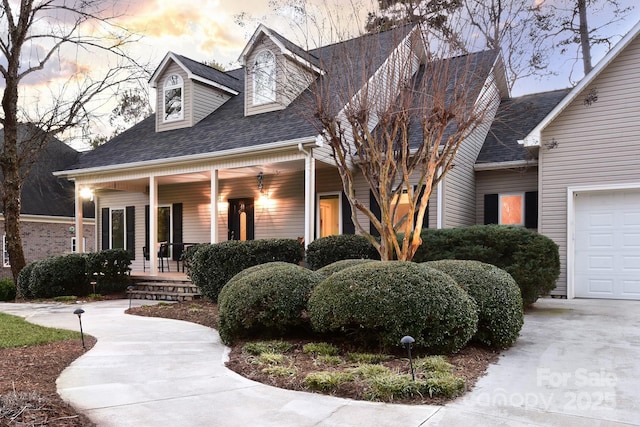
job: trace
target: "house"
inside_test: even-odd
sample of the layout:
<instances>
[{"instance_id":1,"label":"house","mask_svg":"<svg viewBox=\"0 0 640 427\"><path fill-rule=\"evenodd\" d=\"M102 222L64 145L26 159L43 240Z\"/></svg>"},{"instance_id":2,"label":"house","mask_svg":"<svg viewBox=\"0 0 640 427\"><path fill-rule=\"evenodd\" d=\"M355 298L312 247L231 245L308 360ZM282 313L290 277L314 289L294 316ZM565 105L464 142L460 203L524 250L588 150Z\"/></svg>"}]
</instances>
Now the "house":
<instances>
[{"instance_id":1,"label":"house","mask_svg":"<svg viewBox=\"0 0 640 427\"><path fill-rule=\"evenodd\" d=\"M45 147L38 155L23 185L21 201L21 216L20 224L25 258L27 263L48 257L76 251L76 217L74 205L74 185L67 180L55 177L52 172L73 165L79 160L80 154L72 148L53 137L50 138ZM86 202L82 204L84 211L84 249L91 252L94 248L94 209L92 203ZM4 217L0 216L3 231L2 266L1 277L12 277L8 253L6 249L6 236L4 232ZM19 150L24 149L23 141L29 139L32 133L42 131L32 125L22 124L19 128ZM3 131L0 129L0 141L3 141Z\"/></svg>"},{"instance_id":2,"label":"house","mask_svg":"<svg viewBox=\"0 0 640 427\"><path fill-rule=\"evenodd\" d=\"M562 271L556 291L569 297L640 299L640 143L640 74L637 70L640 63L640 22L611 49L611 50L577 86L531 130L521 139L522 144L538 158L539 218L538 230L554 240L560 247Z\"/></svg>"},{"instance_id":3,"label":"house","mask_svg":"<svg viewBox=\"0 0 640 427\"><path fill-rule=\"evenodd\" d=\"M198 243L276 237L303 238L307 244L320 236L355 232L336 166L316 127L299 113L309 82L342 72L341 63L331 60L337 50L354 53L362 38L306 51L265 26L260 25L240 55L241 69L222 72L174 53L167 54L149 81L157 95L157 113L90 153L56 175L74 180L78 188L90 188L95 194L97 217L96 247L103 249L119 247L128 249L134 257L133 270L143 271L143 248L157 247L158 242ZM500 55L493 51L468 54L467 63L473 63L477 101L486 100L486 120L466 138L457 155L454 167L431 194L425 227L445 228L488 223L520 225L536 229L554 239L560 246L563 271L554 294L565 296L608 296L603 292L588 294L577 291L575 283L592 281L576 274L584 269L574 252L589 245L573 243L577 219L611 203L612 212L595 218L617 217L618 207L638 198L640 157L634 141L640 131L634 120L638 111L631 102L640 92L632 68L634 52L639 52L636 27L576 88L509 98ZM407 41L420 27L405 27L364 37L377 43L377 56L363 58L355 54L347 60L359 65L371 82L388 70L394 56L410 48L417 61L412 76L424 74L425 54ZM637 276L640 254L624 255L619 271L635 269L636 279L629 275L621 279L625 286L638 287ZM616 221L632 221L631 229L621 225L622 245L633 243L640 215L631 210ZM375 213L375 204L363 179L356 187L356 192ZM617 240L596 229L586 233L594 241ZM596 253L583 256L596 263L591 269L602 269L606 258ZM158 253L154 250L148 252L151 274L157 274ZM170 256L176 260L184 246L175 245ZM603 279L595 279L594 286L601 286ZM595 196L607 197L606 204Z\"/></svg>"}]
</instances>

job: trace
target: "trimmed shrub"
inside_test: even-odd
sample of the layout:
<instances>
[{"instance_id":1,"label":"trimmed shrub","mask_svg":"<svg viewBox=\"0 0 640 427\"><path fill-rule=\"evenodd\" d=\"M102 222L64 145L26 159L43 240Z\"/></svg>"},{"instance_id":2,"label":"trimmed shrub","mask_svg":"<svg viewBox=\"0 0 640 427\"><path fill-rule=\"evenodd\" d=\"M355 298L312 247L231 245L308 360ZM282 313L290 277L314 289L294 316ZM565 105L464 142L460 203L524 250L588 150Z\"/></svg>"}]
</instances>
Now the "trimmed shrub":
<instances>
[{"instance_id":1,"label":"trimmed shrub","mask_svg":"<svg viewBox=\"0 0 640 427\"><path fill-rule=\"evenodd\" d=\"M517 338L524 322L521 293L516 281L505 271L495 266L477 261L451 260L443 260L423 263L421 265L437 269L450 275L476 302L478 309L478 329L473 339L489 346L499 348L506 348L512 345Z\"/></svg>"},{"instance_id":2,"label":"trimmed shrub","mask_svg":"<svg viewBox=\"0 0 640 427\"><path fill-rule=\"evenodd\" d=\"M29 292L32 297L37 298L49 298L66 295L72 295L83 296L88 294L90 290L88 277L86 273L86 257L80 254L70 254L68 255L54 257L39 261L33 265L31 273L29 277Z\"/></svg>"},{"instance_id":3,"label":"trimmed shrub","mask_svg":"<svg viewBox=\"0 0 640 427\"><path fill-rule=\"evenodd\" d=\"M29 289L30 278L33 268L37 262L27 264L19 273L18 276L18 282L16 288L17 293L18 297L25 298L34 298Z\"/></svg>"},{"instance_id":4,"label":"trimmed shrub","mask_svg":"<svg viewBox=\"0 0 640 427\"><path fill-rule=\"evenodd\" d=\"M419 262L447 259L476 260L494 265L505 270L514 278L520 289L524 306L532 304L541 296L546 295L555 288L560 272L560 263L558 247L551 239L528 229L521 227L489 225L485 226L475 226L453 229L423 230L421 234L423 243L418 249L412 261Z\"/></svg>"},{"instance_id":5,"label":"trimmed shrub","mask_svg":"<svg viewBox=\"0 0 640 427\"><path fill-rule=\"evenodd\" d=\"M0 281L0 301L8 301L16 299L16 287L13 282L10 278L5 278Z\"/></svg>"},{"instance_id":6,"label":"trimmed shrub","mask_svg":"<svg viewBox=\"0 0 640 427\"><path fill-rule=\"evenodd\" d=\"M316 270L340 260L353 259L370 259L379 260L380 256L378 252L372 244L363 235L347 234L342 234L325 237L315 240L308 245L306 254L309 266L312 270Z\"/></svg>"},{"instance_id":7,"label":"trimmed shrub","mask_svg":"<svg viewBox=\"0 0 640 427\"><path fill-rule=\"evenodd\" d=\"M123 292L129 283L130 279L129 275L131 262L131 256L128 251L121 249L110 249L94 253L87 254L87 275L96 279L96 291L104 295L115 292Z\"/></svg>"},{"instance_id":8,"label":"trimmed shrub","mask_svg":"<svg viewBox=\"0 0 640 427\"><path fill-rule=\"evenodd\" d=\"M319 274L326 278L335 273L341 271L345 269L353 266L371 262L375 262L375 260L369 259L347 259L345 260L337 261L321 268L315 271Z\"/></svg>"},{"instance_id":9,"label":"trimmed shrub","mask_svg":"<svg viewBox=\"0 0 640 427\"><path fill-rule=\"evenodd\" d=\"M233 277L223 288L218 299L219 319L219 331L222 341L229 344L236 338L253 334L282 335L306 325L307 321L303 316L307 303L308 298L313 288L321 281L322 277L311 271L297 265L284 263L278 263L274 265L267 265L248 274L241 274L237 277Z\"/></svg>"},{"instance_id":10,"label":"trimmed shrub","mask_svg":"<svg viewBox=\"0 0 640 427\"><path fill-rule=\"evenodd\" d=\"M345 333L367 345L399 346L400 337L410 335L416 339L416 347L432 352L455 352L462 348L475 333L477 324L477 308L472 299L447 274L410 262L389 261L357 265L336 273L321 282L314 290L309 301L309 314L312 325L319 332Z\"/></svg>"},{"instance_id":11,"label":"trimmed shrub","mask_svg":"<svg viewBox=\"0 0 640 427\"><path fill-rule=\"evenodd\" d=\"M296 239L265 239L250 241L227 241L215 244L206 244L200 245L193 255L189 273L193 284L197 285L204 296L216 302L221 289L234 275L251 266L277 261L297 264L303 259L303 252L302 247Z\"/></svg>"}]
</instances>

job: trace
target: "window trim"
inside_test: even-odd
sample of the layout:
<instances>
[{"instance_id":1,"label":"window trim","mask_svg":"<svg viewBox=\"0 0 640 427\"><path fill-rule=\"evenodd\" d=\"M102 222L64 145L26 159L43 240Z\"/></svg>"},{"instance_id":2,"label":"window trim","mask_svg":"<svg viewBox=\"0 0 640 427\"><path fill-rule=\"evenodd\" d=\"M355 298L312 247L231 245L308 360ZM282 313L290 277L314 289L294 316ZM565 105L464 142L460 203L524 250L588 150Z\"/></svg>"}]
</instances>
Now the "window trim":
<instances>
[{"instance_id":1,"label":"window trim","mask_svg":"<svg viewBox=\"0 0 640 427\"><path fill-rule=\"evenodd\" d=\"M71 253L77 253L76 241L76 237L74 236L72 237L71 238ZM83 252L86 252L86 237L83 237Z\"/></svg>"},{"instance_id":2,"label":"window trim","mask_svg":"<svg viewBox=\"0 0 640 427\"><path fill-rule=\"evenodd\" d=\"M252 101L254 106L267 104L276 102L277 92L277 81L276 56L268 49L264 49L257 53L253 62L252 97ZM258 73L263 71L267 66L261 65L259 71L258 59L262 56L269 54L273 62L271 63L272 70L264 74L272 75L272 78L269 96L258 95L257 90L258 85L257 80Z\"/></svg>"},{"instance_id":3,"label":"window trim","mask_svg":"<svg viewBox=\"0 0 640 427\"><path fill-rule=\"evenodd\" d=\"M7 268L11 267L8 250L7 249L7 238L6 234L7 233L3 234L3 242L2 240L3 246L2 245L3 254L3 267Z\"/></svg>"},{"instance_id":4,"label":"window trim","mask_svg":"<svg viewBox=\"0 0 640 427\"><path fill-rule=\"evenodd\" d=\"M526 213L525 208L525 192L512 192L508 193L498 193L498 225L525 226L525 217ZM520 207L521 211L520 215L521 219L520 223L504 224L502 218L503 213L502 210L502 203L503 197L512 197L515 196L519 196L521 199Z\"/></svg>"},{"instance_id":5,"label":"window trim","mask_svg":"<svg viewBox=\"0 0 640 427\"><path fill-rule=\"evenodd\" d=\"M173 242L173 236L174 232L173 227L173 204L159 204L158 203L157 208L158 212L161 208L169 208L169 219L168 223L169 235L169 243ZM160 243L159 237L158 234L158 230L156 230L156 240L157 240L156 244ZM156 226L157 228L159 225L159 221L158 219ZM157 217L159 218L159 211Z\"/></svg>"},{"instance_id":6,"label":"window trim","mask_svg":"<svg viewBox=\"0 0 640 427\"><path fill-rule=\"evenodd\" d=\"M317 212L316 219L316 238L321 238L321 227L320 220L321 222L320 213L320 200L322 196L336 196L338 201L338 235L343 234L343 229L342 196L342 192L337 191L335 192L322 192L316 193L316 208Z\"/></svg>"},{"instance_id":7,"label":"window trim","mask_svg":"<svg viewBox=\"0 0 640 427\"><path fill-rule=\"evenodd\" d=\"M185 102L184 83L184 79L178 73L172 73L166 77L163 86L162 99L163 123L179 121L184 119ZM178 116L169 118L167 117L166 106L167 106L166 101L167 92L176 89L180 89L180 97L181 107L180 112ZM172 84L169 80L175 75L179 80L177 84Z\"/></svg>"},{"instance_id":8,"label":"window trim","mask_svg":"<svg viewBox=\"0 0 640 427\"><path fill-rule=\"evenodd\" d=\"M109 207L109 249L114 249L113 244L113 211L118 210L122 210L123 220L123 250L128 250L127 245L127 228L126 207Z\"/></svg>"}]
</instances>

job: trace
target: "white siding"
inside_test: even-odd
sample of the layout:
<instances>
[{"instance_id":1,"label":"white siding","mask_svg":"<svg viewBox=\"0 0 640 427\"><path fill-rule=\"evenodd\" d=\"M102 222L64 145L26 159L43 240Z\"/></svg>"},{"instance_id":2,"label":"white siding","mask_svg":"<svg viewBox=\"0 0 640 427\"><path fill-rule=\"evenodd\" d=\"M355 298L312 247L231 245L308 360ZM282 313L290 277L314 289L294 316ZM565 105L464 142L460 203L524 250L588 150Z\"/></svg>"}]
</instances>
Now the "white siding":
<instances>
[{"instance_id":1,"label":"white siding","mask_svg":"<svg viewBox=\"0 0 640 427\"><path fill-rule=\"evenodd\" d=\"M476 198L475 202L476 208L476 224L484 224L484 196L487 194L523 192L534 191L538 191L538 178L537 167L530 167L528 168L508 169L488 171L481 171L476 173Z\"/></svg>"},{"instance_id":2,"label":"white siding","mask_svg":"<svg viewBox=\"0 0 640 427\"><path fill-rule=\"evenodd\" d=\"M637 70L640 63L640 39L635 39L610 65L543 131L539 159L540 206L539 231L551 238L560 246L562 270L555 293L566 295L567 217L567 187L576 186L640 182L640 74ZM597 93L597 101L588 106L584 101L590 91ZM551 149L545 148L544 143L555 140L558 147Z\"/></svg>"},{"instance_id":3,"label":"white siding","mask_svg":"<svg viewBox=\"0 0 640 427\"><path fill-rule=\"evenodd\" d=\"M164 73L159 76L156 92L156 131L158 132L182 128L192 125L193 118L191 109L193 93L193 88L191 82L187 77L187 73L176 63L172 62L166 69ZM183 108L184 114L182 120L163 122L164 83L167 76L172 74L177 74L181 76L183 80Z\"/></svg>"}]
</instances>

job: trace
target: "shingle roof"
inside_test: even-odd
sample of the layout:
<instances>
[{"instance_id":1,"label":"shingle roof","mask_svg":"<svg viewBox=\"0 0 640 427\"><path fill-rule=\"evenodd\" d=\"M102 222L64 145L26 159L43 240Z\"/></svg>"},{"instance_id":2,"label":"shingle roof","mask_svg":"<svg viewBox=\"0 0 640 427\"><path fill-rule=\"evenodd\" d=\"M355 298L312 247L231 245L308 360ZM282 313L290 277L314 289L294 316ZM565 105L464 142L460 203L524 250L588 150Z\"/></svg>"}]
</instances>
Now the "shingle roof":
<instances>
[{"instance_id":1,"label":"shingle roof","mask_svg":"<svg viewBox=\"0 0 640 427\"><path fill-rule=\"evenodd\" d=\"M24 181L21 196L21 214L75 217L75 197L74 184L66 179L58 178L53 175L53 171L64 169L77 162L81 155L75 150L52 136L45 136L33 125L21 124L19 128L19 150L22 142L29 138L37 132L48 140L44 148L39 154L28 175ZM84 218L94 218L93 203L85 203L84 210ZM4 130L0 130L0 146L4 140Z\"/></svg>"},{"instance_id":2,"label":"shingle roof","mask_svg":"<svg viewBox=\"0 0 640 427\"><path fill-rule=\"evenodd\" d=\"M241 91L242 89L240 80L222 71L186 57L178 54L174 54L189 71L195 75L214 82L221 84L237 91Z\"/></svg>"},{"instance_id":3,"label":"shingle roof","mask_svg":"<svg viewBox=\"0 0 640 427\"><path fill-rule=\"evenodd\" d=\"M208 116L192 127L155 133L155 114L94 150L86 153L78 163L66 170L72 170L101 167L203 154L254 146L306 137L315 137L319 132L304 114L304 108L310 102L309 95L304 93L285 109L271 112L248 116L244 116L244 69L237 69L223 73L238 80L241 94L234 96ZM339 77L346 72L342 62L336 61L336 57L353 64L355 69L364 70L369 76L373 74L387 57L391 50L411 31L412 27L406 26L394 30L358 38L312 50L310 54L318 58L327 74L319 79L328 79L330 87L345 82ZM359 54L358 45L375 41L376 49L374 53L366 57ZM344 55L350 55L346 60Z\"/></svg>"},{"instance_id":4,"label":"shingle roof","mask_svg":"<svg viewBox=\"0 0 640 427\"><path fill-rule=\"evenodd\" d=\"M485 140L483 147L476 160L476 164L504 162L524 160L532 160L529 152L521 145L517 141L526 135L569 93L570 89L563 89L554 91L532 94L505 100L500 105L496 117Z\"/></svg>"},{"instance_id":5,"label":"shingle roof","mask_svg":"<svg viewBox=\"0 0 640 427\"><path fill-rule=\"evenodd\" d=\"M270 33L275 37L290 51L294 54L308 61L312 64L316 66L320 66L319 60L313 53L306 51L297 45L273 30L269 29Z\"/></svg>"}]
</instances>

